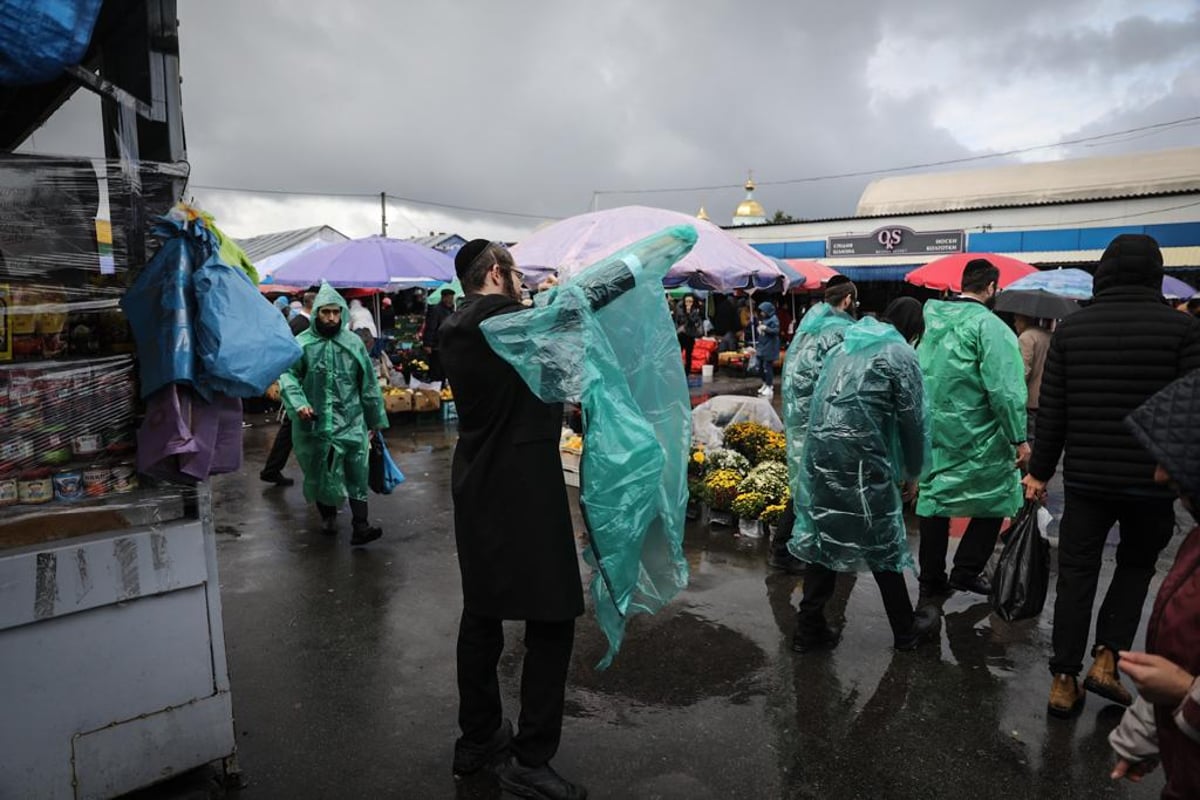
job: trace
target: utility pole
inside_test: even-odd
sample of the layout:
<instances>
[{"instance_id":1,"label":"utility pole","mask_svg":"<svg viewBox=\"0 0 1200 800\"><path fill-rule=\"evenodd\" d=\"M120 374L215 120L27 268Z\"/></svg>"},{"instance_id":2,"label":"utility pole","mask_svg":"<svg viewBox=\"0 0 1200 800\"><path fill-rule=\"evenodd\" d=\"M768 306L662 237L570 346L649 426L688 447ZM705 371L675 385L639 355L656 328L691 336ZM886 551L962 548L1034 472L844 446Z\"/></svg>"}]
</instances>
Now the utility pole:
<instances>
[{"instance_id":1,"label":"utility pole","mask_svg":"<svg viewBox=\"0 0 1200 800\"><path fill-rule=\"evenodd\" d=\"M386 192L380 192L381 214L381 236L386 237L387 233L386 204Z\"/></svg>"}]
</instances>

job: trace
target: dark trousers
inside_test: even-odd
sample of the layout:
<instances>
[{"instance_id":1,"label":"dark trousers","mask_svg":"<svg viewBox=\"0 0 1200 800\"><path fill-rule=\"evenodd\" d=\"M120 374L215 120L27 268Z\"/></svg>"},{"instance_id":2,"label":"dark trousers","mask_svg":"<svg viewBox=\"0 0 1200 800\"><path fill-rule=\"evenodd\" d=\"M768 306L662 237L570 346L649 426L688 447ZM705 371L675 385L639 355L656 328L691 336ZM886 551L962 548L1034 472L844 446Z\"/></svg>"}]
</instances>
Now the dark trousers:
<instances>
[{"instance_id":1,"label":"dark trousers","mask_svg":"<svg viewBox=\"0 0 1200 800\"><path fill-rule=\"evenodd\" d=\"M290 416L285 414L281 422L261 473L271 476L281 473L286 464L292 449L292 432Z\"/></svg>"},{"instance_id":2,"label":"dark trousers","mask_svg":"<svg viewBox=\"0 0 1200 800\"><path fill-rule=\"evenodd\" d=\"M1136 634L1149 584L1154 574L1158 555L1173 535L1175 520L1172 500L1121 495L1095 495L1067 489L1065 493L1065 507L1059 530L1057 593L1054 612L1052 672L1078 675L1082 668L1105 541L1113 523L1120 524L1120 539L1116 554L1116 568L1096 621L1095 643L1116 651L1130 649Z\"/></svg>"},{"instance_id":3,"label":"dark trousers","mask_svg":"<svg viewBox=\"0 0 1200 800\"><path fill-rule=\"evenodd\" d=\"M539 766L549 761L557 751L561 736L566 680L573 645L575 620L562 621L526 621L524 642L526 650L522 669L521 688L521 705L517 733L513 740L512 751L526 766ZM457 675L460 701L459 724L464 740L477 743L486 741L502 722L502 706L496 669L504 646L502 620L473 615L464 609L461 619L457 647Z\"/></svg>"},{"instance_id":4,"label":"dark trousers","mask_svg":"<svg viewBox=\"0 0 1200 800\"><path fill-rule=\"evenodd\" d=\"M804 577L802 600L799 607L797 633L802 637L819 629L826 624L824 609L834 591L837 573L822 564L810 563ZM898 637L911 632L914 620L914 610L902 572L872 572L879 589L887 616L894 636Z\"/></svg>"},{"instance_id":5,"label":"dark trousers","mask_svg":"<svg viewBox=\"0 0 1200 800\"><path fill-rule=\"evenodd\" d=\"M685 374L690 374L692 365L695 339L693 336L680 332L677 336L680 347L684 354L684 368Z\"/></svg>"},{"instance_id":6,"label":"dark trousers","mask_svg":"<svg viewBox=\"0 0 1200 800\"><path fill-rule=\"evenodd\" d=\"M969 579L981 574L993 552L1002 523L1003 518L973 518L969 523L956 552L951 577L957 579ZM947 579L945 568L949 539L950 517L919 517L920 544L919 548L920 580L921 586L937 589L944 585Z\"/></svg>"},{"instance_id":7,"label":"dark trousers","mask_svg":"<svg viewBox=\"0 0 1200 800\"><path fill-rule=\"evenodd\" d=\"M762 375L763 384L770 387L773 387L774 381L774 365L772 360L764 359L760 359L760 364Z\"/></svg>"},{"instance_id":8,"label":"dark trousers","mask_svg":"<svg viewBox=\"0 0 1200 800\"><path fill-rule=\"evenodd\" d=\"M354 525L364 525L368 524L368 502L361 500L349 499L349 504ZM316 505L322 518L327 519L336 516L337 512L337 508L318 503Z\"/></svg>"},{"instance_id":9,"label":"dark trousers","mask_svg":"<svg viewBox=\"0 0 1200 800\"><path fill-rule=\"evenodd\" d=\"M796 517L793 504L789 502L785 510L781 515L776 528L776 533L770 544L772 556L778 560L786 560L790 555L787 545L792 536Z\"/></svg>"},{"instance_id":10,"label":"dark trousers","mask_svg":"<svg viewBox=\"0 0 1200 800\"><path fill-rule=\"evenodd\" d=\"M444 369L441 362L440 351L438 348L432 348L427 358L428 369L428 382L432 383L445 381Z\"/></svg>"}]
</instances>

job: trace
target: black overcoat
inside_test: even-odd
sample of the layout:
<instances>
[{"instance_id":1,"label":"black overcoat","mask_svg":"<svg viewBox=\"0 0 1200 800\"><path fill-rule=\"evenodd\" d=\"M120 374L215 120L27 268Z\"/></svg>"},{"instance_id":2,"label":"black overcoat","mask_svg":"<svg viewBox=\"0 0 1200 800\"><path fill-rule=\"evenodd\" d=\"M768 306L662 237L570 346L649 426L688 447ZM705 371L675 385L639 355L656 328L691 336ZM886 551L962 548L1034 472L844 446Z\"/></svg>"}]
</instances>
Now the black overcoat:
<instances>
[{"instance_id":1,"label":"black overcoat","mask_svg":"<svg viewBox=\"0 0 1200 800\"><path fill-rule=\"evenodd\" d=\"M456 540L466 609L476 615L505 619L554 621L572 619L584 611L578 559L559 449L563 405L542 402L534 395L514 369L491 349L478 326L490 316L523 311L524 306L506 296L467 294L460 308L441 325L439 336L442 363L453 390L458 417L459 437L451 466Z\"/></svg>"}]
</instances>

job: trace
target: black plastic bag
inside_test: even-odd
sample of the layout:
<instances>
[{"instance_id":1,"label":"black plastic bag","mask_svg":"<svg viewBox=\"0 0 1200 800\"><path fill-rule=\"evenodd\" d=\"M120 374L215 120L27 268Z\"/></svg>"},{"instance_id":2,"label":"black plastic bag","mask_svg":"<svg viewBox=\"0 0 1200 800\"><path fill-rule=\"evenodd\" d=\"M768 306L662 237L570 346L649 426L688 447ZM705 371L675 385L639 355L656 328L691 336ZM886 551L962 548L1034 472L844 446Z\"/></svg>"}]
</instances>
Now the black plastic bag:
<instances>
[{"instance_id":1,"label":"black plastic bag","mask_svg":"<svg viewBox=\"0 0 1200 800\"><path fill-rule=\"evenodd\" d=\"M1049 542L1042 536L1038 526L1038 503L1028 500L1002 536L1005 543L992 578L992 591L989 599L994 612L1003 619L1010 622L1038 617L1042 611L1048 591L1050 561Z\"/></svg>"},{"instance_id":2,"label":"black plastic bag","mask_svg":"<svg viewBox=\"0 0 1200 800\"><path fill-rule=\"evenodd\" d=\"M384 494L391 490L385 487L386 477L382 437L376 435L371 437L368 461L368 486L371 491L377 494Z\"/></svg>"}]
</instances>

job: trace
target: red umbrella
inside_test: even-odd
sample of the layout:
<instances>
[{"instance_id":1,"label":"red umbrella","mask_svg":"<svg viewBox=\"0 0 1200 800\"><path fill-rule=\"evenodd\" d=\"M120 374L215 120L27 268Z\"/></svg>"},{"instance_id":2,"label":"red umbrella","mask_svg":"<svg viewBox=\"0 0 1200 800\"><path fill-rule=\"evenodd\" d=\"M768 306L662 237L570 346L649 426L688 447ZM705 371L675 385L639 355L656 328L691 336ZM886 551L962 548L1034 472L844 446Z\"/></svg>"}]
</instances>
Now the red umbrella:
<instances>
[{"instance_id":1,"label":"red umbrella","mask_svg":"<svg viewBox=\"0 0 1200 800\"><path fill-rule=\"evenodd\" d=\"M784 262L804 278L803 286L793 283L790 289L794 291L800 289L811 291L821 289L829 279L840 274L835 270L816 261L797 259L783 259Z\"/></svg>"},{"instance_id":2,"label":"red umbrella","mask_svg":"<svg viewBox=\"0 0 1200 800\"><path fill-rule=\"evenodd\" d=\"M1000 270L998 287L1003 288L1020 278L1039 271L1035 267L1013 258L1001 255L986 253L959 253L935 260L909 273L905 279L909 283L931 289L960 292L963 269L968 262L974 259L986 259Z\"/></svg>"}]
</instances>

